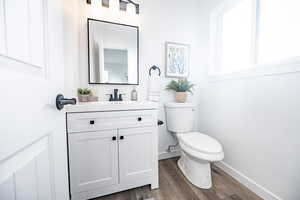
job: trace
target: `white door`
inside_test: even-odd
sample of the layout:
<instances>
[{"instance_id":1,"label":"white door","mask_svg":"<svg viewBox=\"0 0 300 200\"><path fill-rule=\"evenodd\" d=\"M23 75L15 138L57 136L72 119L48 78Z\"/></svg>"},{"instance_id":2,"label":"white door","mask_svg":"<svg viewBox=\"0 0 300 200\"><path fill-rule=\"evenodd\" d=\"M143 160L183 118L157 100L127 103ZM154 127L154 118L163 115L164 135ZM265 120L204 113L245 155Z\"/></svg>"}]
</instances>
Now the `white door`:
<instances>
[{"instance_id":1,"label":"white door","mask_svg":"<svg viewBox=\"0 0 300 200\"><path fill-rule=\"evenodd\" d=\"M146 127L144 128L138 128L120 129L118 135L119 133L119 145L120 179L120 183L129 183L139 179L144 179L148 177L152 177L153 175L154 152L153 145L153 135L155 132L155 127Z\"/></svg>"},{"instance_id":2,"label":"white door","mask_svg":"<svg viewBox=\"0 0 300 200\"><path fill-rule=\"evenodd\" d=\"M57 94L63 92L64 74L62 36L62 0L0 0L0 101L0 199L11 200L63 200L68 199L68 186L66 142L64 119L64 113L55 108L55 98Z\"/></svg>"},{"instance_id":3,"label":"white door","mask_svg":"<svg viewBox=\"0 0 300 200\"><path fill-rule=\"evenodd\" d=\"M86 191L94 189L118 184L118 151L117 130L106 130L108 131L89 132L77 133L73 133L69 134L69 151L70 171L71 193L74 194L74 193Z\"/></svg>"}]
</instances>

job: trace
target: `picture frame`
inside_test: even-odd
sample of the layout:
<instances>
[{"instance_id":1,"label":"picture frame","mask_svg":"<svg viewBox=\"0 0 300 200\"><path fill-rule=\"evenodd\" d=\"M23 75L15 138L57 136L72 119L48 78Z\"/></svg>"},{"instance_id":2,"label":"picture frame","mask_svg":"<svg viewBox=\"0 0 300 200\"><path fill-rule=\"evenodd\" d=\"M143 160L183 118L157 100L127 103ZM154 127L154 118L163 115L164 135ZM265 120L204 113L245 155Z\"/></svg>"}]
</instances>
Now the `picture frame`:
<instances>
[{"instance_id":1,"label":"picture frame","mask_svg":"<svg viewBox=\"0 0 300 200\"><path fill-rule=\"evenodd\" d=\"M189 76L190 53L190 46L191 45L172 42L166 42L165 46L166 50L166 77L181 78L185 78Z\"/></svg>"}]
</instances>

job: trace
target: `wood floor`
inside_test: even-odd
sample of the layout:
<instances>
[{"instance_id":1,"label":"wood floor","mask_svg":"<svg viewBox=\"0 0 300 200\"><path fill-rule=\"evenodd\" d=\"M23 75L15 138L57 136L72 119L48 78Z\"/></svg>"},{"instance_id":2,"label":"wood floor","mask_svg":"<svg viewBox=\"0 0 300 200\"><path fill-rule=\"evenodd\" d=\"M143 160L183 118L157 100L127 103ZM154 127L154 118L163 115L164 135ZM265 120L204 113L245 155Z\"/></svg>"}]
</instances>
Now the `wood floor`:
<instances>
[{"instance_id":1,"label":"wood floor","mask_svg":"<svg viewBox=\"0 0 300 200\"><path fill-rule=\"evenodd\" d=\"M173 159L164 160L159 162L159 178L160 188L156 190L151 191L149 186L146 186L107 196L99 198L93 200L159 200L263 200L231 177L220 169L215 166L212 167L213 185L211 189L207 190L203 190L196 187L189 183L178 168L177 165L177 161L178 157Z\"/></svg>"}]
</instances>

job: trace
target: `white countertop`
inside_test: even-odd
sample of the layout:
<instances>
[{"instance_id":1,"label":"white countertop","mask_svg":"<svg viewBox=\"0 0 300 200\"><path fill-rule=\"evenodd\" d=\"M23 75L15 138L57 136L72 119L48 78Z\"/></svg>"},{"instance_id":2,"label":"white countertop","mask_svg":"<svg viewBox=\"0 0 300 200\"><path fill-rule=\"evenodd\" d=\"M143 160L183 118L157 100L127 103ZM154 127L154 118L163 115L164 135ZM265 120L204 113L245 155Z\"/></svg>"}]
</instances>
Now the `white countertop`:
<instances>
[{"instance_id":1,"label":"white countertop","mask_svg":"<svg viewBox=\"0 0 300 200\"><path fill-rule=\"evenodd\" d=\"M75 105L71 105L65 106L66 110L67 113L80 112L92 112L111 111L117 111L138 110L154 110L158 109L158 103L154 102L146 101L127 101L115 102L103 101L100 101L96 102L88 102L84 103L80 102Z\"/></svg>"}]
</instances>

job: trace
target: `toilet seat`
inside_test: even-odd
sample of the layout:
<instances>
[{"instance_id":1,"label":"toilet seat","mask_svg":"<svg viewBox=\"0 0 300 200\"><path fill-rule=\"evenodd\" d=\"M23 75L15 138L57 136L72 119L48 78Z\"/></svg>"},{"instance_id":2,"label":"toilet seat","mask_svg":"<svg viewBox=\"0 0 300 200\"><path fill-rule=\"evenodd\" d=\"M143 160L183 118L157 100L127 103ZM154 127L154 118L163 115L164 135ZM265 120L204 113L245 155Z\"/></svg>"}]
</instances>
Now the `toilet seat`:
<instances>
[{"instance_id":1,"label":"toilet seat","mask_svg":"<svg viewBox=\"0 0 300 200\"><path fill-rule=\"evenodd\" d=\"M211 137L207 135L197 132L189 132L191 133L178 134L177 136L181 147L184 151L197 158L203 159L209 161L219 161L223 159L224 158L224 154L223 149L221 145L218 141Z\"/></svg>"}]
</instances>

